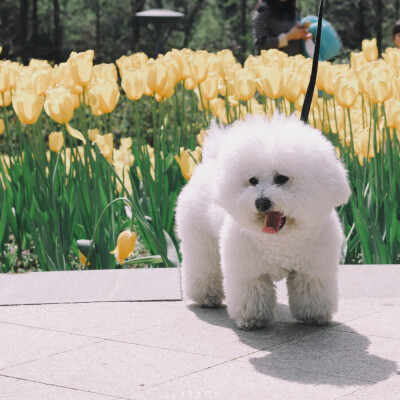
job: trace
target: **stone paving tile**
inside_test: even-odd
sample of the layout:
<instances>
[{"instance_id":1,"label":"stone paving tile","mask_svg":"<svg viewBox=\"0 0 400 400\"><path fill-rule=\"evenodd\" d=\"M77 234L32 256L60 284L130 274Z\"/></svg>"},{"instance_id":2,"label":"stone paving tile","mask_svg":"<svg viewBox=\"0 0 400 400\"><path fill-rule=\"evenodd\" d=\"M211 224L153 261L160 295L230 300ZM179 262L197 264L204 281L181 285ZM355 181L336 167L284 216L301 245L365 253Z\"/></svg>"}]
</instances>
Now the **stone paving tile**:
<instances>
[{"instance_id":1,"label":"stone paving tile","mask_svg":"<svg viewBox=\"0 0 400 400\"><path fill-rule=\"evenodd\" d=\"M81 347L99 341L97 339L40 329L21 326L12 324L0 323L0 370L6 368L34 360L41 359L50 355L64 352L70 349Z\"/></svg>"},{"instance_id":2,"label":"stone paving tile","mask_svg":"<svg viewBox=\"0 0 400 400\"><path fill-rule=\"evenodd\" d=\"M3 400L113 400L115 397L106 396L96 393L91 393L74 390L66 388L48 385L14 378L5 377L0 375L0 399Z\"/></svg>"},{"instance_id":3,"label":"stone paving tile","mask_svg":"<svg viewBox=\"0 0 400 400\"><path fill-rule=\"evenodd\" d=\"M332 329L343 331L356 331L360 334L371 336L371 335L376 336L400 339L400 306L393 306L376 314L370 315L350 322L345 325L340 325ZM400 347L400 341L399 342Z\"/></svg>"},{"instance_id":4,"label":"stone paving tile","mask_svg":"<svg viewBox=\"0 0 400 400\"><path fill-rule=\"evenodd\" d=\"M6 315L2 315L2 310L5 308L9 309L15 307L0 307L0 321L31 326L84 335L103 338L136 331L180 318L175 309L163 305L165 302L113 302L109 303L89 303L46 305L16 306L14 314L10 309Z\"/></svg>"},{"instance_id":5,"label":"stone paving tile","mask_svg":"<svg viewBox=\"0 0 400 400\"><path fill-rule=\"evenodd\" d=\"M231 359L298 338L305 336L320 330L321 328L299 324L290 326L277 323L263 329L248 332L238 329L232 319L228 316L226 308L212 309L203 309L193 305L189 305L184 317L172 322L161 324L159 326L124 335L113 337L112 340L176 350L218 357L225 360Z\"/></svg>"},{"instance_id":6,"label":"stone paving tile","mask_svg":"<svg viewBox=\"0 0 400 400\"><path fill-rule=\"evenodd\" d=\"M42 359L13 368L8 368L2 372L6 375L79 390L93 392L116 397L125 397L126 394L134 392L148 386L152 386L217 364L222 362L215 358L167 350L110 341L103 341L93 345Z\"/></svg>"},{"instance_id":7,"label":"stone paving tile","mask_svg":"<svg viewBox=\"0 0 400 400\"><path fill-rule=\"evenodd\" d=\"M323 373L325 375L376 382L382 381L397 373L400 360L400 341L393 339L374 337L367 337L355 332L342 332L329 328L322 331L254 354L240 358L239 362L249 362L257 369L261 366L284 368L290 373L301 371L313 374ZM321 380L317 380L314 384L322 384Z\"/></svg>"},{"instance_id":8,"label":"stone paving tile","mask_svg":"<svg viewBox=\"0 0 400 400\"><path fill-rule=\"evenodd\" d=\"M283 369L261 366L256 369L251 365L238 362L232 362L213 367L139 392L127 396L131 400L161 400L192 399L207 400L240 400L257 399L280 400L306 400L334 399L364 387L370 383L348 378L340 378L315 374L309 374L301 370L291 373Z\"/></svg>"},{"instance_id":9,"label":"stone paving tile","mask_svg":"<svg viewBox=\"0 0 400 400\"><path fill-rule=\"evenodd\" d=\"M355 391L345 396L341 397L341 399L346 400L393 400L400 399L400 376L396 375L382 382L377 383Z\"/></svg>"}]
</instances>

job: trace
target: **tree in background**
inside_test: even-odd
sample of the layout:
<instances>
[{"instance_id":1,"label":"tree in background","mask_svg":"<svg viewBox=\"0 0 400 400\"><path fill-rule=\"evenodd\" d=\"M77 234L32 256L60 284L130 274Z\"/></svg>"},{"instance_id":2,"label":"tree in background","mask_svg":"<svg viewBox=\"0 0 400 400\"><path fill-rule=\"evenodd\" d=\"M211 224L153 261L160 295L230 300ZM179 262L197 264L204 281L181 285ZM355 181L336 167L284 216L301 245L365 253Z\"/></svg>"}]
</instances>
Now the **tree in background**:
<instances>
[{"instance_id":1,"label":"tree in background","mask_svg":"<svg viewBox=\"0 0 400 400\"><path fill-rule=\"evenodd\" d=\"M165 29L166 49L187 47L215 51L230 47L241 62L254 51L252 42L251 13L255 6L257 0L59 0L0 0L0 45L4 47L1 57L20 60L26 63L31 58L44 58L58 63L67 59L71 51L82 51L92 47L96 54L95 62L112 62L123 54L142 51L153 57L155 30L154 26L141 24L134 18L137 12L154 8L166 8L185 13L185 17L169 30ZM400 0L383 1L379 0L325 0L324 17L332 23L342 40L344 51L340 58L347 58L350 51L360 49L362 39L376 37L380 51L391 45L391 26L399 17ZM298 5L302 16L317 15L319 0L298 0Z\"/></svg>"}]
</instances>

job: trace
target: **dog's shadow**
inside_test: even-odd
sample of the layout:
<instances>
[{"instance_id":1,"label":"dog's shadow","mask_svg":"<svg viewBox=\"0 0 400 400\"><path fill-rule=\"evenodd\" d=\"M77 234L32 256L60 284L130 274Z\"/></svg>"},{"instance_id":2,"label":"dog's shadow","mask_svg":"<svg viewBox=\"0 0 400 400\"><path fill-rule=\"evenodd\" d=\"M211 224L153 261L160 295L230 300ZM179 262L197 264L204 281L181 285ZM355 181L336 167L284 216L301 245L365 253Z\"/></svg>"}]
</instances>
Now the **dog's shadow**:
<instances>
[{"instance_id":1,"label":"dog's shadow","mask_svg":"<svg viewBox=\"0 0 400 400\"><path fill-rule=\"evenodd\" d=\"M206 309L193 305L189 305L189 309L200 319L210 324L232 329L236 334L240 341L261 352L243 358L248 360L259 373L290 381L298 382L306 384L326 384L338 386L348 386L351 382L355 384L377 382L387 379L397 370L397 363L368 353L370 340L344 324L334 322L324 327L310 326L293 320L290 316L289 306L282 304L278 304L276 309L277 321L269 327L252 331L244 331L238 328L230 318L225 307L214 309Z\"/></svg>"}]
</instances>

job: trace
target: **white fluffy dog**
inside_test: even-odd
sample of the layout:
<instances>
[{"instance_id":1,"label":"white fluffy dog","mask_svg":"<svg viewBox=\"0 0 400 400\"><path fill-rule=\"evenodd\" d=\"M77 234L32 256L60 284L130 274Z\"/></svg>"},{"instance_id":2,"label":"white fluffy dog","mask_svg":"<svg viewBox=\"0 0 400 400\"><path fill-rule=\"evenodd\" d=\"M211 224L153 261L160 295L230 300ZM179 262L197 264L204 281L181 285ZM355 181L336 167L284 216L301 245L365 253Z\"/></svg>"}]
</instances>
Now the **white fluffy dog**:
<instances>
[{"instance_id":1,"label":"white fluffy dog","mask_svg":"<svg viewBox=\"0 0 400 400\"><path fill-rule=\"evenodd\" d=\"M297 319L311 324L326 325L337 308L337 270L342 242L344 238L335 207L347 202L350 192L346 171L338 159L333 145L318 131L292 117L287 118L277 114L270 121L260 116L248 116L245 121L238 121L225 128L212 124L205 141L202 161L197 167L191 179L179 196L176 212L177 230L183 258L183 282L185 295L206 308L219 306L225 297L229 314L240 328L247 330L264 327L273 321L276 298L274 282L286 277L291 314Z\"/></svg>"}]
</instances>

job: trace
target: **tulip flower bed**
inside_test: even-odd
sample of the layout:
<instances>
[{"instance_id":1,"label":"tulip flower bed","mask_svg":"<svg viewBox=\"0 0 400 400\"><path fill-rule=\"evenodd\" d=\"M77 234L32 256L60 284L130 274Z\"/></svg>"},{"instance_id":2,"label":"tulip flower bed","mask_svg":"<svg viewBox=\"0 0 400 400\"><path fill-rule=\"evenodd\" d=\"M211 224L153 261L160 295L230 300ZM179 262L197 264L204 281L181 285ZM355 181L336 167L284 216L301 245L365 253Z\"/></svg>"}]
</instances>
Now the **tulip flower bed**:
<instances>
[{"instance_id":1,"label":"tulip flower bed","mask_svg":"<svg viewBox=\"0 0 400 400\"><path fill-rule=\"evenodd\" d=\"M171 267L179 265L178 243L174 233L174 209L179 192L201 159L201 147L207 127L213 117L219 123L229 123L250 113L271 115L277 110L286 114L299 114L310 74L311 60L301 56L289 57L277 50L263 51L259 57L249 56L242 67L229 50L213 53L184 49L171 51L155 60L141 53L120 57L115 64L93 65L93 51L72 54L66 63L52 66L46 61L32 60L27 67L11 61L0 61L0 103L2 114L0 121L0 267L3 272L13 271L29 258L42 270L118 268L141 264ZM321 61L309 122L324 132L333 143L348 169L353 192L350 202L339 210L347 239L341 260L346 263L400 263L400 159L399 155L400 103L400 50L388 49L379 60L375 41L364 41L362 52L351 54L351 65L336 65Z\"/></svg>"}]
</instances>

